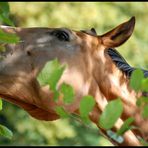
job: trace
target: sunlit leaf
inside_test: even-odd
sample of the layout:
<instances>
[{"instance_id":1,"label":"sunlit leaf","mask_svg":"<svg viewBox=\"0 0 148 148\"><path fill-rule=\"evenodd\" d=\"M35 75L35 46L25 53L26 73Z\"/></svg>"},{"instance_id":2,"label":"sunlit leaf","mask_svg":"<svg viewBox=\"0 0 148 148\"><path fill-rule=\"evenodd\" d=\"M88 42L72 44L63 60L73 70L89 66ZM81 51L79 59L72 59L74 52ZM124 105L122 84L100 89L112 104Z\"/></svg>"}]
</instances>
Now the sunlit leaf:
<instances>
[{"instance_id":1,"label":"sunlit leaf","mask_svg":"<svg viewBox=\"0 0 148 148\"><path fill-rule=\"evenodd\" d=\"M146 78L142 80L141 89L143 91L148 92L148 78Z\"/></svg>"},{"instance_id":2,"label":"sunlit leaf","mask_svg":"<svg viewBox=\"0 0 148 148\"><path fill-rule=\"evenodd\" d=\"M80 102L80 109L79 107L80 111L80 115L82 118L82 120L86 121L87 123L89 119L88 118L89 113L91 112L95 104L94 98L91 96L84 96Z\"/></svg>"},{"instance_id":3,"label":"sunlit leaf","mask_svg":"<svg viewBox=\"0 0 148 148\"><path fill-rule=\"evenodd\" d=\"M19 41L19 37L15 34L12 34L4 32L1 30L0 31L0 43L17 43Z\"/></svg>"},{"instance_id":4,"label":"sunlit leaf","mask_svg":"<svg viewBox=\"0 0 148 148\"><path fill-rule=\"evenodd\" d=\"M2 125L0 125L0 135L10 139L12 138L13 134L8 128Z\"/></svg>"},{"instance_id":5,"label":"sunlit leaf","mask_svg":"<svg viewBox=\"0 0 148 148\"><path fill-rule=\"evenodd\" d=\"M55 90L54 89L54 94L53 99L54 101L58 101L60 95L59 91Z\"/></svg>"},{"instance_id":6,"label":"sunlit leaf","mask_svg":"<svg viewBox=\"0 0 148 148\"><path fill-rule=\"evenodd\" d=\"M63 83L61 86L60 91L63 95L63 99L65 103L72 103L74 98L74 91L72 87L70 85Z\"/></svg>"},{"instance_id":7,"label":"sunlit leaf","mask_svg":"<svg viewBox=\"0 0 148 148\"><path fill-rule=\"evenodd\" d=\"M130 125L134 120L135 119L131 117L126 120L124 122L120 129L117 131L117 135L123 135L124 133L132 128Z\"/></svg>"},{"instance_id":8,"label":"sunlit leaf","mask_svg":"<svg viewBox=\"0 0 148 148\"><path fill-rule=\"evenodd\" d=\"M90 121L89 116L81 116L81 120L86 124L90 124L91 123L91 119Z\"/></svg>"},{"instance_id":9,"label":"sunlit leaf","mask_svg":"<svg viewBox=\"0 0 148 148\"><path fill-rule=\"evenodd\" d=\"M55 108L56 113L62 118L66 118L69 117L69 113L67 113L63 107L58 106L58 107Z\"/></svg>"},{"instance_id":10,"label":"sunlit leaf","mask_svg":"<svg viewBox=\"0 0 148 148\"><path fill-rule=\"evenodd\" d=\"M141 96L143 97L138 98L136 104L138 105L136 106L141 106L143 104L147 104L148 102L148 97Z\"/></svg>"},{"instance_id":11,"label":"sunlit leaf","mask_svg":"<svg viewBox=\"0 0 148 148\"><path fill-rule=\"evenodd\" d=\"M56 58L55 60L54 60L47 62L42 70L39 74L37 78L39 82L41 85L45 85L49 84L50 85L50 89L52 90L56 90L56 86L59 80L62 75L63 72L65 68L65 66L61 65L60 64Z\"/></svg>"},{"instance_id":12,"label":"sunlit leaf","mask_svg":"<svg viewBox=\"0 0 148 148\"><path fill-rule=\"evenodd\" d=\"M2 99L0 97L0 110L2 110Z\"/></svg>"},{"instance_id":13,"label":"sunlit leaf","mask_svg":"<svg viewBox=\"0 0 148 148\"><path fill-rule=\"evenodd\" d=\"M0 14L4 14L5 17L8 17L10 12L10 10L8 2L0 2Z\"/></svg>"},{"instance_id":14,"label":"sunlit leaf","mask_svg":"<svg viewBox=\"0 0 148 148\"><path fill-rule=\"evenodd\" d=\"M144 74L142 70L138 69L137 69L133 71L130 79L130 83L131 89L132 87L135 91L139 91L141 87L142 80L144 79Z\"/></svg>"},{"instance_id":15,"label":"sunlit leaf","mask_svg":"<svg viewBox=\"0 0 148 148\"><path fill-rule=\"evenodd\" d=\"M14 26L14 23L9 19L10 9L9 11L9 6L7 2L0 2L0 21L8 25L13 26Z\"/></svg>"},{"instance_id":16,"label":"sunlit leaf","mask_svg":"<svg viewBox=\"0 0 148 148\"><path fill-rule=\"evenodd\" d=\"M142 114L143 118L148 118L148 105L145 105L143 109Z\"/></svg>"},{"instance_id":17,"label":"sunlit leaf","mask_svg":"<svg viewBox=\"0 0 148 148\"><path fill-rule=\"evenodd\" d=\"M2 13L0 16L0 21L3 21L1 22L8 24L6 25L14 26L14 23L8 18L4 16L3 15Z\"/></svg>"},{"instance_id":18,"label":"sunlit leaf","mask_svg":"<svg viewBox=\"0 0 148 148\"><path fill-rule=\"evenodd\" d=\"M123 111L123 107L122 103L120 99L115 99L117 100L110 101L106 106L100 117L99 121L99 125L103 128L105 129L109 129L113 127L116 122L121 115Z\"/></svg>"}]
</instances>

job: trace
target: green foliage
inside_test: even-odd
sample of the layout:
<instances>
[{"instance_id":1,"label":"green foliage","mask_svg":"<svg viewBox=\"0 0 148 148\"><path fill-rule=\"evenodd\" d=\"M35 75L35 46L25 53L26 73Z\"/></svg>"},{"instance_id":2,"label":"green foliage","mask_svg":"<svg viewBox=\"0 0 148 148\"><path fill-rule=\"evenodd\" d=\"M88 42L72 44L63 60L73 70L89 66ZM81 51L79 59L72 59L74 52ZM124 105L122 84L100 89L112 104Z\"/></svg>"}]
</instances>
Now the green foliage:
<instances>
[{"instance_id":1,"label":"green foliage","mask_svg":"<svg viewBox=\"0 0 148 148\"><path fill-rule=\"evenodd\" d=\"M136 103L138 107L139 105L139 107L144 105L147 104L148 104L148 98L143 96L139 98L138 99Z\"/></svg>"},{"instance_id":2,"label":"green foliage","mask_svg":"<svg viewBox=\"0 0 148 148\"><path fill-rule=\"evenodd\" d=\"M139 69L135 70L132 72L132 74L130 80L130 85L135 91L139 91L141 87L142 80L144 79L144 75L142 71Z\"/></svg>"},{"instance_id":3,"label":"green foliage","mask_svg":"<svg viewBox=\"0 0 148 148\"><path fill-rule=\"evenodd\" d=\"M68 104L73 102L74 98L74 92L73 88L69 85L65 83L64 82L61 86L60 91L61 94L62 92L64 103Z\"/></svg>"},{"instance_id":4,"label":"green foliage","mask_svg":"<svg viewBox=\"0 0 148 148\"><path fill-rule=\"evenodd\" d=\"M148 92L148 78L144 78L144 75L142 70L139 69L135 70L132 74L132 75L130 79L130 86L136 91L141 91ZM141 107L142 111L142 117L147 119L148 117L148 97L145 97L143 96L139 98L138 99L136 103L138 107ZM141 143L144 145L147 145L147 142L143 139L141 139ZM127 127L127 129L129 128L130 130L130 127Z\"/></svg>"},{"instance_id":5,"label":"green foliage","mask_svg":"<svg viewBox=\"0 0 148 148\"><path fill-rule=\"evenodd\" d=\"M0 31L0 52L5 51L5 49L4 45L7 43L15 43L19 42L19 38L16 34L12 34L4 32L1 28ZM13 22L9 19L10 12L9 7L9 6L8 2L0 2L0 23L5 23L11 26L14 26Z\"/></svg>"},{"instance_id":6,"label":"green foliage","mask_svg":"<svg viewBox=\"0 0 148 148\"><path fill-rule=\"evenodd\" d=\"M11 26L14 26L14 24L9 18L10 11L8 2L0 2L0 22L3 22Z\"/></svg>"},{"instance_id":7,"label":"green foliage","mask_svg":"<svg viewBox=\"0 0 148 148\"><path fill-rule=\"evenodd\" d=\"M114 125L118 119L121 115L123 111L123 108L122 103L120 99L115 99L117 100L110 101L106 106L100 117L99 121L99 125L101 126L101 128L108 130L106 129L111 129Z\"/></svg>"},{"instance_id":8,"label":"green foliage","mask_svg":"<svg viewBox=\"0 0 148 148\"><path fill-rule=\"evenodd\" d=\"M143 118L148 118L148 104L144 106L142 113Z\"/></svg>"},{"instance_id":9,"label":"green foliage","mask_svg":"<svg viewBox=\"0 0 148 148\"><path fill-rule=\"evenodd\" d=\"M134 118L131 117L126 120L124 122L120 129L117 131L117 135L123 135L124 133L132 128L133 127L129 125L134 121Z\"/></svg>"},{"instance_id":10,"label":"green foliage","mask_svg":"<svg viewBox=\"0 0 148 148\"><path fill-rule=\"evenodd\" d=\"M13 22L9 19L10 12L9 8L9 4L6 2L0 2L0 21L1 23L5 23L11 26L14 26ZM19 37L17 37L17 35L4 32L5 31L0 30L0 43L15 43L19 41Z\"/></svg>"},{"instance_id":11,"label":"green foliage","mask_svg":"<svg viewBox=\"0 0 148 148\"><path fill-rule=\"evenodd\" d=\"M5 17L9 17L10 12L9 5L7 2L1 2L0 5L0 13L4 15Z\"/></svg>"},{"instance_id":12,"label":"green foliage","mask_svg":"<svg viewBox=\"0 0 148 148\"><path fill-rule=\"evenodd\" d=\"M50 61L46 63L42 70L39 74L37 78L37 79L41 85L49 85L50 87L50 91L51 89L54 93L54 100L57 101L60 94L59 95L59 91L57 91L57 84L59 80L62 75L63 71L64 71L65 67L64 65L61 66L57 59Z\"/></svg>"},{"instance_id":13,"label":"green foliage","mask_svg":"<svg viewBox=\"0 0 148 148\"><path fill-rule=\"evenodd\" d=\"M2 125L0 125L0 135L10 139L12 138L13 134L8 128Z\"/></svg>"},{"instance_id":14,"label":"green foliage","mask_svg":"<svg viewBox=\"0 0 148 148\"><path fill-rule=\"evenodd\" d=\"M19 37L15 34L13 34L7 33L1 30L0 31L0 43L17 43L19 41Z\"/></svg>"},{"instance_id":15,"label":"green foliage","mask_svg":"<svg viewBox=\"0 0 148 148\"><path fill-rule=\"evenodd\" d=\"M50 89L54 91L56 90L56 87L57 83L59 80L65 68L65 66L61 66L57 59L55 59L55 60L47 62L42 70L39 74L37 78L40 84L43 85L50 85Z\"/></svg>"},{"instance_id":16,"label":"green foliage","mask_svg":"<svg viewBox=\"0 0 148 148\"><path fill-rule=\"evenodd\" d=\"M11 22L11 20L10 19L5 17L1 14L0 17L0 21L2 21L7 24L13 26L15 25Z\"/></svg>"},{"instance_id":17,"label":"green foliage","mask_svg":"<svg viewBox=\"0 0 148 148\"><path fill-rule=\"evenodd\" d=\"M81 99L80 104L80 108L79 106L80 114L80 115L82 119L85 123L88 123L89 121L89 114L92 110L95 104L94 98L91 96L85 96Z\"/></svg>"},{"instance_id":18,"label":"green foliage","mask_svg":"<svg viewBox=\"0 0 148 148\"><path fill-rule=\"evenodd\" d=\"M148 92L148 78L144 78L144 75L142 70L139 69L135 70L132 74L132 75L130 79L130 86L136 91L143 91ZM138 107L139 105L139 107L142 106L143 110L142 109L142 114L143 118L148 118L148 98L143 96L139 98L138 99L136 103Z\"/></svg>"},{"instance_id":19,"label":"green foliage","mask_svg":"<svg viewBox=\"0 0 148 148\"><path fill-rule=\"evenodd\" d=\"M146 78L142 80L141 89L143 91L148 92L148 78Z\"/></svg>"},{"instance_id":20,"label":"green foliage","mask_svg":"<svg viewBox=\"0 0 148 148\"><path fill-rule=\"evenodd\" d=\"M2 110L2 99L0 99L0 110Z\"/></svg>"},{"instance_id":21,"label":"green foliage","mask_svg":"<svg viewBox=\"0 0 148 148\"><path fill-rule=\"evenodd\" d=\"M56 112L61 118L65 118L69 117L69 113L67 113L63 107L58 106L58 108L57 106L55 110Z\"/></svg>"},{"instance_id":22,"label":"green foliage","mask_svg":"<svg viewBox=\"0 0 148 148\"><path fill-rule=\"evenodd\" d=\"M19 38L14 34L10 34L6 33L1 30L0 31L0 49L1 53L3 51L5 51L5 49L3 45L7 43L15 43L19 41ZM9 15L10 11L9 10L9 6L7 2L1 2L0 5L0 22L3 22L9 25L13 25L12 21L9 19ZM8 128L0 124L0 135L10 139L12 138L13 134ZM0 98L0 110L2 110L2 101Z\"/></svg>"}]
</instances>

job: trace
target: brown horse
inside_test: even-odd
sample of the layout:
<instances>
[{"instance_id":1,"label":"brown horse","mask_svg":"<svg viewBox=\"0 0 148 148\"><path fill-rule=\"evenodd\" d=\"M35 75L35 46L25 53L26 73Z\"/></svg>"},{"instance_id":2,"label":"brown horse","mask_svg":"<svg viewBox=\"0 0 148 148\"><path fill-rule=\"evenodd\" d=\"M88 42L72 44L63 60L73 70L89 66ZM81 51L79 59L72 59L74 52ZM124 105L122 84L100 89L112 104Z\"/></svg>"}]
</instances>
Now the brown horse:
<instances>
[{"instance_id":1,"label":"brown horse","mask_svg":"<svg viewBox=\"0 0 148 148\"><path fill-rule=\"evenodd\" d=\"M124 142L117 145L141 145L137 137L140 136L146 139L148 135L148 120L142 118L140 114L141 110L136 105L137 96L142 94L136 94L129 86L129 79L126 74L117 67L108 53L108 49L120 46L130 37L133 31L135 23L135 19L133 16L129 21L123 23L112 30L102 35L96 35L94 28L90 31L76 31L65 28L21 28L1 27L5 32L12 33L16 33L21 39L18 44L6 44L6 54L4 59L0 63L0 96L4 99L19 106L28 112L32 116L37 119L51 121L59 118L55 111L55 106L63 106L65 110L71 113L79 113L79 104L82 97L89 94L95 98L96 104L93 110L90 114L90 120L98 125L98 120L101 113L109 101L118 97L120 97L124 106L124 112L115 125L114 130L119 129L123 123L125 119L131 116L135 118L134 124L140 128L141 132L128 130L124 135ZM59 87L64 82L71 85L74 89L75 93L75 99L73 103L66 105L61 99L57 103L53 99L53 95L48 86L41 87L37 80L37 76L48 61L55 59L56 58L59 60L61 64L66 64L67 66L58 84ZM102 132L106 133L102 128ZM116 144L113 140L112 142Z\"/></svg>"}]
</instances>

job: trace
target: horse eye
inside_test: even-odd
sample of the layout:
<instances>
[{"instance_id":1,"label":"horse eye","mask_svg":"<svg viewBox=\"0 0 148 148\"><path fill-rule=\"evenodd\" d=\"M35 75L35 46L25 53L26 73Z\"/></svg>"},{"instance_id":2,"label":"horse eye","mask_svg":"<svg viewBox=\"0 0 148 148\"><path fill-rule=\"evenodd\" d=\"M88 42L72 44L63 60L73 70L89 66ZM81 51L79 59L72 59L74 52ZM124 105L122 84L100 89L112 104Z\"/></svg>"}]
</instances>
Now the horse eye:
<instances>
[{"instance_id":1,"label":"horse eye","mask_svg":"<svg viewBox=\"0 0 148 148\"><path fill-rule=\"evenodd\" d=\"M51 34L55 36L61 41L69 41L69 34L67 32L63 31L55 31L51 33Z\"/></svg>"}]
</instances>

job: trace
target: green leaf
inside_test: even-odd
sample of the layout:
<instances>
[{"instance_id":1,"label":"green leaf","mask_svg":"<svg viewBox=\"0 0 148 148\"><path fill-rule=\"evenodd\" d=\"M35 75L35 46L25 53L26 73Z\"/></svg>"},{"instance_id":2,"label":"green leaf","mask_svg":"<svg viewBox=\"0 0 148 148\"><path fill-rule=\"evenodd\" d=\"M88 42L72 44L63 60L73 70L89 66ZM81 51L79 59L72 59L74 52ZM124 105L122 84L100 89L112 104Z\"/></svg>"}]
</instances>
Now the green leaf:
<instances>
[{"instance_id":1,"label":"green leaf","mask_svg":"<svg viewBox=\"0 0 148 148\"><path fill-rule=\"evenodd\" d=\"M143 97L138 98L136 102L137 107L138 106L141 106L143 104L147 104L148 102L148 97L141 96Z\"/></svg>"},{"instance_id":2,"label":"green leaf","mask_svg":"<svg viewBox=\"0 0 148 148\"><path fill-rule=\"evenodd\" d=\"M74 91L72 87L69 85L64 83L61 85L60 92L64 95L63 99L65 103L72 103L74 99Z\"/></svg>"},{"instance_id":3,"label":"green leaf","mask_svg":"<svg viewBox=\"0 0 148 148\"><path fill-rule=\"evenodd\" d=\"M10 11L9 6L9 4L5 2L0 2L0 21L7 24L7 25L14 26L14 24L9 18Z\"/></svg>"},{"instance_id":4,"label":"green leaf","mask_svg":"<svg viewBox=\"0 0 148 148\"><path fill-rule=\"evenodd\" d=\"M58 63L57 59L47 62L42 70L39 74L37 78L39 82L41 85L45 85L49 84L50 85L50 89L54 91L56 90L56 86L59 80L62 75L63 71L64 73L65 66L61 66L59 62Z\"/></svg>"},{"instance_id":5,"label":"green leaf","mask_svg":"<svg viewBox=\"0 0 148 148\"><path fill-rule=\"evenodd\" d=\"M143 118L148 118L148 105L145 105L143 109L142 114Z\"/></svg>"},{"instance_id":6,"label":"green leaf","mask_svg":"<svg viewBox=\"0 0 148 148\"><path fill-rule=\"evenodd\" d=\"M2 110L2 99L0 99L0 110Z\"/></svg>"},{"instance_id":7,"label":"green leaf","mask_svg":"<svg viewBox=\"0 0 148 148\"><path fill-rule=\"evenodd\" d=\"M123 137L118 135L114 132L110 130L107 130L107 134L110 138L119 143L122 143L124 141Z\"/></svg>"},{"instance_id":8,"label":"green leaf","mask_svg":"<svg viewBox=\"0 0 148 148\"><path fill-rule=\"evenodd\" d=\"M142 80L141 89L143 91L148 92L148 78L146 78Z\"/></svg>"},{"instance_id":9,"label":"green leaf","mask_svg":"<svg viewBox=\"0 0 148 148\"><path fill-rule=\"evenodd\" d=\"M8 128L2 125L0 125L0 135L10 139L12 138L13 134Z\"/></svg>"},{"instance_id":10,"label":"green leaf","mask_svg":"<svg viewBox=\"0 0 148 148\"><path fill-rule=\"evenodd\" d=\"M12 34L4 32L0 29L0 43L17 43L19 41L19 37L15 34Z\"/></svg>"},{"instance_id":11,"label":"green leaf","mask_svg":"<svg viewBox=\"0 0 148 148\"><path fill-rule=\"evenodd\" d=\"M90 124L91 122L89 118L89 116L80 116L82 121L86 124Z\"/></svg>"},{"instance_id":12,"label":"green leaf","mask_svg":"<svg viewBox=\"0 0 148 148\"><path fill-rule=\"evenodd\" d=\"M100 117L99 121L99 125L103 128L105 129L109 129L113 127L116 122L121 115L123 111L123 107L122 103L120 99L115 99L117 100L110 101L106 106Z\"/></svg>"},{"instance_id":13,"label":"green leaf","mask_svg":"<svg viewBox=\"0 0 148 148\"><path fill-rule=\"evenodd\" d=\"M132 128L130 125L134 120L134 119L135 118L131 117L126 120L125 121L121 127L117 132L117 135L123 135L124 133Z\"/></svg>"},{"instance_id":14,"label":"green leaf","mask_svg":"<svg viewBox=\"0 0 148 148\"><path fill-rule=\"evenodd\" d=\"M0 2L0 14L4 14L5 17L8 17L10 12L10 10L8 2Z\"/></svg>"},{"instance_id":15,"label":"green leaf","mask_svg":"<svg viewBox=\"0 0 148 148\"><path fill-rule=\"evenodd\" d=\"M62 118L66 118L69 117L69 113L67 113L63 107L58 106L58 107L55 108L56 113Z\"/></svg>"},{"instance_id":16,"label":"green leaf","mask_svg":"<svg viewBox=\"0 0 148 148\"><path fill-rule=\"evenodd\" d=\"M88 122L89 118L88 119L89 112L91 112L95 104L94 98L93 97L88 95L89 96L84 96L80 102L80 115L83 121L84 121Z\"/></svg>"},{"instance_id":17,"label":"green leaf","mask_svg":"<svg viewBox=\"0 0 148 148\"><path fill-rule=\"evenodd\" d=\"M1 21L7 24L7 25L14 26L14 24L10 19L6 17L2 14L0 16L0 21Z\"/></svg>"},{"instance_id":18,"label":"green leaf","mask_svg":"<svg viewBox=\"0 0 148 148\"><path fill-rule=\"evenodd\" d=\"M60 94L57 90L54 90L54 94L53 99L54 101L58 101Z\"/></svg>"},{"instance_id":19,"label":"green leaf","mask_svg":"<svg viewBox=\"0 0 148 148\"><path fill-rule=\"evenodd\" d=\"M142 70L138 69L137 69L133 71L130 79L130 87L134 89L135 91L139 91L141 87L142 81L144 78L144 74Z\"/></svg>"}]
</instances>

